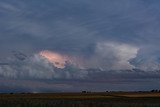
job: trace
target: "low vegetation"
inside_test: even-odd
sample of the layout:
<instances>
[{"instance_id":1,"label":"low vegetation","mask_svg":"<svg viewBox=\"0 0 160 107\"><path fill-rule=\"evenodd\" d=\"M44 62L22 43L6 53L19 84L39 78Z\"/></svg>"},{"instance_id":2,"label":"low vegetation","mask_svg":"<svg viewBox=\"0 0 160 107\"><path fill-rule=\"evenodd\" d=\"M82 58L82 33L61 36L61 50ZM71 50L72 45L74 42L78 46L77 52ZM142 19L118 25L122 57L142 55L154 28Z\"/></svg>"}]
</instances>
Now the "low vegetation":
<instances>
[{"instance_id":1,"label":"low vegetation","mask_svg":"<svg viewBox=\"0 0 160 107\"><path fill-rule=\"evenodd\" d=\"M12 93L8 94L0 94L0 107L160 107L160 93L158 92L109 92L99 93L87 92L84 92L80 93L39 93L35 94L29 93L22 93L16 94Z\"/></svg>"}]
</instances>

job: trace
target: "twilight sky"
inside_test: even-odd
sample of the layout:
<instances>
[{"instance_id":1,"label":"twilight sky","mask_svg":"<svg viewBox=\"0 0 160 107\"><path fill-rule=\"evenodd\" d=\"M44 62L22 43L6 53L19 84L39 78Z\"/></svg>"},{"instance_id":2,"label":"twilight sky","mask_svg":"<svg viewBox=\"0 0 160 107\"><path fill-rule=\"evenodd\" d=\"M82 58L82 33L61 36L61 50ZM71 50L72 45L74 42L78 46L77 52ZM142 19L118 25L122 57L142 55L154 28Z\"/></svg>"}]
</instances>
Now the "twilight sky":
<instances>
[{"instance_id":1,"label":"twilight sky","mask_svg":"<svg viewBox=\"0 0 160 107\"><path fill-rule=\"evenodd\" d=\"M160 89L160 20L160 1L158 0L0 0L0 92L47 92L78 91L87 90L91 91L122 90L143 90Z\"/></svg>"}]
</instances>

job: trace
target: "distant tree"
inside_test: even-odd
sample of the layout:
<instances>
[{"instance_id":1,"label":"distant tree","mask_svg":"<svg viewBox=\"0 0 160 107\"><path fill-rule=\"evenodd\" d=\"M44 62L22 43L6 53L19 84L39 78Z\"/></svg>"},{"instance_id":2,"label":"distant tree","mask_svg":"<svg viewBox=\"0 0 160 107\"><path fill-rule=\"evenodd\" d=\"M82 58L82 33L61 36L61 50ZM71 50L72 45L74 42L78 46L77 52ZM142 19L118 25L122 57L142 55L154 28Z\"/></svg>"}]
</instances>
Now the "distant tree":
<instances>
[{"instance_id":1,"label":"distant tree","mask_svg":"<svg viewBox=\"0 0 160 107\"><path fill-rule=\"evenodd\" d=\"M151 92L160 92L157 90L151 90Z\"/></svg>"},{"instance_id":2,"label":"distant tree","mask_svg":"<svg viewBox=\"0 0 160 107\"><path fill-rule=\"evenodd\" d=\"M87 91L82 91L82 93L87 93Z\"/></svg>"}]
</instances>

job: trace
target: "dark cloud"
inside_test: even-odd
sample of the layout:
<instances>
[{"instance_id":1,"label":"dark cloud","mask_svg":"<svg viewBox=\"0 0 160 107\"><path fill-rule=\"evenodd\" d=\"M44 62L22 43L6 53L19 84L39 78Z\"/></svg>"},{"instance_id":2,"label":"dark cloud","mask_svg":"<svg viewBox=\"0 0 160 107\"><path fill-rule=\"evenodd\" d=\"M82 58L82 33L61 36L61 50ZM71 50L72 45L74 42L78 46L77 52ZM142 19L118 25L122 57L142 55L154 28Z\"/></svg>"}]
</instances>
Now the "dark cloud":
<instances>
[{"instance_id":1,"label":"dark cloud","mask_svg":"<svg viewBox=\"0 0 160 107\"><path fill-rule=\"evenodd\" d=\"M0 92L4 92L3 88L6 92L52 92L75 91L79 91L86 90L95 91L116 90L150 90L154 88L159 88L159 81L160 75L159 71L145 71L137 69L127 70L107 70L91 68L90 69L86 69L76 68L78 67L71 64L67 64L65 68L61 69L57 68L45 58L39 55L35 55L30 57L24 60L14 59L13 60L14 64L5 66L0 65L0 83L1 83L0 87L3 87ZM152 86L153 82L158 85L153 85Z\"/></svg>"},{"instance_id":2,"label":"dark cloud","mask_svg":"<svg viewBox=\"0 0 160 107\"><path fill-rule=\"evenodd\" d=\"M9 65L9 63L0 63L0 65Z\"/></svg>"},{"instance_id":3,"label":"dark cloud","mask_svg":"<svg viewBox=\"0 0 160 107\"><path fill-rule=\"evenodd\" d=\"M6 81L9 79L17 79L12 87L21 87L24 91L24 87L15 84L21 80L29 79L38 84L39 79L51 81L58 79L62 83L68 84L72 82L73 89L77 90L76 85L78 82L82 87L79 89L86 89L91 86L90 89L99 90L111 89L116 90L119 88L123 90L138 89L150 89L153 83L159 84L158 80L159 76L160 64L159 56L160 52L159 45L160 35L160 25L159 21L160 17L160 10L159 6L160 2L156 0L104 0L76 0L78 1L70 0L63 0L59 1L55 0L26 0L0 0L0 47L1 51L0 56L0 76ZM43 50L53 51L70 56L75 57L74 64L69 65L64 69L58 69L46 59L36 54ZM46 89L39 88L39 90L49 90L53 87L48 87L48 82L41 85L47 84ZM9 90L12 88L2 85L0 87L3 87ZM83 66L84 70L75 64ZM63 80L65 79L70 81L67 83ZM65 90L72 90L71 87ZM156 85L152 87L160 88ZM77 80L77 82L73 82L73 80ZM140 88L133 88L134 86ZM27 88L29 91L31 88ZM57 87L55 90L59 90ZM24 81L20 83L23 84Z\"/></svg>"}]
</instances>

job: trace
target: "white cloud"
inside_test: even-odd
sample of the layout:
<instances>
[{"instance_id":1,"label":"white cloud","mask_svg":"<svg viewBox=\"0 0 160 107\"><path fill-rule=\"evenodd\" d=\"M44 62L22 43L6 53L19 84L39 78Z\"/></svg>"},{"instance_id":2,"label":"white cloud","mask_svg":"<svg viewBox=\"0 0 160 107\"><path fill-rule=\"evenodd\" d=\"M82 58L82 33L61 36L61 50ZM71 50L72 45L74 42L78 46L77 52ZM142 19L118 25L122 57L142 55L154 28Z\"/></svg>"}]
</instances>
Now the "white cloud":
<instances>
[{"instance_id":1,"label":"white cloud","mask_svg":"<svg viewBox=\"0 0 160 107\"><path fill-rule=\"evenodd\" d=\"M97 68L108 71L109 70L130 70L134 68L134 66L130 64L130 60L134 58L136 58L139 48L136 47L128 44L113 42L98 42L95 48L94 53L89 56L91 57L84 57L78 56L70 57L73 64L78 65L78 67L85 69L90 68Z\"/></svg>"},{"instance_id":2,"label":"white cloud","mask_svg":"<svg viewBox=\"0 0 160 107\"><path fill-rule=\"evenodd\" d=\"M160 63L156 60L159 58L154 57L156 58L152 57L149 57L149 56L146 58L142 58L144 57L140 56L136 58L132 61L133 66L134 64L136 68L144 71L146 72L150 71L149 72L153 71L151 72L156 72L160 70Z\"/></svg>"},{"instance_id":3,"label":"white cloud","mask_svg":"<svg viewBox=\"0 0 160 107\"><path fill-rule=\"evenodd\" d=\"M1 65L0 68L0 76L3 77L9 78L13 78L18 79L16 78L23 79L57 79L74 79L85 78L87 75L87 71L82 70L78 68L71 64L67 64L66 67L67 68L61 69L56 67L44 57L38 54L36 54L32 56L27 58L24 60L20 60L12 58L8 58L11 60L9 60L10 64L8 65Z\"/></svg>"},{"instance_id":4,"label":"white cloud","mask_svg":"<svg viewBox=\"0 0 160 107\"><path fill-rule=\"evenodd\" d=\"M129 63L129 60L136 57L137 54L139 49L137 47L127 44L120 43L114 42L99 42L96 47L95 54L92 59L92 62L97 62L95 63L96 65L94 66L99 65L100 68L112 70L117 70L128 69L132 69L134 66Z\"/></svg>"},{"instance_id":5,"label":"white cloud","mask_svg":"<svg viewBox=\"0 0 160 107\"><path fill-rule=\"evenodd\" d=\"M114 42L100 42L96 45L94 54L93 54L88 58L79 57L71 56L70 57L71 62L66 63L65 68L61 69L56 68L48 59L38 54L28 57L24 60L20 60L12 58L8 58L11 60L7 60L11 63L8 65L4 65L0 66L0 76L4 77L13 78L19 78L24 79L28 78L35 79L56 79L54 78L61 79L81 79L88 78L88 74L90 71L86 70L89 68L100 68L104 70L104 71L113 70L128 70L134 68L134 66L129 63L129 59L130 60L136 57L138 50L138 48L127 44L123 44ZM100 71L101 70L95 70L91 72L95 72ZM79 68L82 67L83 69Z\"/></svg>"},{"instance_id":6,"label":"white cloud","mask_svg":"<svg viewBox=\"0 0 160 107\"><path fill-rule=\"evenodd\" d=\"M5 77L12 78L31 78L46 79L50 79L52 78L54 74L54 70L50 63L45 59L44 58L39 56L40 55L35 55L31 57L30 57L24 61L19 61L15 59L11 59L10 62L14 64L12 64L4 66L0 66L0 75Z\"/></svg>"}]
</instances>

